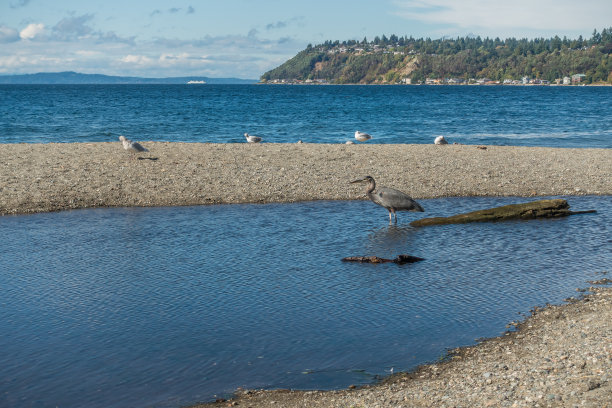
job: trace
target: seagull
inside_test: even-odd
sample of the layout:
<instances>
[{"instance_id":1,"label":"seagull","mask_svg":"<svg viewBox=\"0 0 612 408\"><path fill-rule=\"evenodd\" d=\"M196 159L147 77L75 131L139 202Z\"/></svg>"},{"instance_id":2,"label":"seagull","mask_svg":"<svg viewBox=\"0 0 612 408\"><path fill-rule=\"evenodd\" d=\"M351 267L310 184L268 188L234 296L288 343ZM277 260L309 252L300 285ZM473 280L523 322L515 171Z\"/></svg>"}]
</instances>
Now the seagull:
<instances>
[{"instance_id":1,"label":"seagull","mask_svg":"<svg viewBox=\"0 0 612 408\"><path fill-rule=\"evenodd\" d=\"M134 157L133 155L143 152L149 152L149 150L142 146L140 143L131 141L123 136L122 134L119 138L119 139L122 143L125 150L127 151Z\"/></svg>"},{"instance_id":2,"label":"seagull","mask_svg":"<svg viewBox=\"0 0 612 408\"><path fill-rule=\"evenodd\" d=\"M448 143L444 137L445 136L439 136L435 138L434 143L436 145L444 145L448 144Z\"/></svg>"},{"instance_id":3,"label":"seagull","mask_svg":"<svg viewBox=\"0 0 612 408\"><path fill-rule=\"evenodd\" d=\"M358 131L356 131L355 134L355 139L360 142L364 142L369 140L372 139L372 136L366 133Z\"/></svg>"},{"instance_id":4,"label":"seagull","mask_svg":"<svg viewBox=\"0 0 612 408\"><path fill-rule=\"evenodd\" d=\"M250 135L247 133L244 134L244 135L248 143L258 143L262 141L262 138L257 136L251 135Z\"/></svg>"}]
</instances>

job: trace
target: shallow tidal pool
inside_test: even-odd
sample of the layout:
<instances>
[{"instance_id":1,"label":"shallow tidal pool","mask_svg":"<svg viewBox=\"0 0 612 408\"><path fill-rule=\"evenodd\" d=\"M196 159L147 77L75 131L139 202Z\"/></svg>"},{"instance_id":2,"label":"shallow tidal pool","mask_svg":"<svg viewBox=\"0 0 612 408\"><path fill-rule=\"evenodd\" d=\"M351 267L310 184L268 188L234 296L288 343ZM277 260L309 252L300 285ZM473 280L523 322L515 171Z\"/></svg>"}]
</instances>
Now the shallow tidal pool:
<instances>
[{"instance_id":1,"label":"shallow tidal pool","mask_svg":"<svg viewBox=\"0 0 612 408\"><path fill-rule=\"evenodd\" d=\"M156 208L93 209L33 215L0 217L0 234L4 238L0 250L0 407L177 407L225 396L238 387L269 388L329 389L369 383L392 371L410 370L420 364L442 358L448 348L473 344L477 338L500 335L508 322L521 318L532 306L561 302L612 267L612 197L565 197L574 211L594 209L598 212L557 219L485 223L414 228L408 222L417 218L449 215L507 204L532 201L528 198L455 198L420 200L426 213L399 213L399 224L389 226L387 211L367 201ZM404 253L426 259L413 265L341 263L343 256L372 255L391 258Z\"/></svg>"}]
</instances>

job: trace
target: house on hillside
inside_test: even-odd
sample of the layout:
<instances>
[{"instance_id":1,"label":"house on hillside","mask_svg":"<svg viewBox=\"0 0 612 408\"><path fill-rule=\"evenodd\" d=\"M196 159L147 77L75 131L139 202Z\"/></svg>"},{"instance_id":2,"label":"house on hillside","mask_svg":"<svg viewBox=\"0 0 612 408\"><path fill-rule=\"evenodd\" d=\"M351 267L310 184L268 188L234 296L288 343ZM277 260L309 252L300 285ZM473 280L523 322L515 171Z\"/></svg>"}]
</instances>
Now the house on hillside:
<instances>
[{"instance_id":1,"label":"house on hillside","mask_svg":"<svg viewBox=\"0 0 612 408\"><path fill-rule=\"evenodd\" d=\"M584 74L574 74L573 76L572 74L571 80L572 84L575 84L583 82L586 78L586 75Z\"/></svg>"},{"instance_id":2,"label":"house on hillside","mask_svg":"<svg viewBox=\"0 0 612 408\"><path fill-rule=\"evenodd\" d=\"M484 77L486 78L481 78L476 80L476 83L480 85L490 84L494 82L489 78Z\"/></svg>"}]
</instances>

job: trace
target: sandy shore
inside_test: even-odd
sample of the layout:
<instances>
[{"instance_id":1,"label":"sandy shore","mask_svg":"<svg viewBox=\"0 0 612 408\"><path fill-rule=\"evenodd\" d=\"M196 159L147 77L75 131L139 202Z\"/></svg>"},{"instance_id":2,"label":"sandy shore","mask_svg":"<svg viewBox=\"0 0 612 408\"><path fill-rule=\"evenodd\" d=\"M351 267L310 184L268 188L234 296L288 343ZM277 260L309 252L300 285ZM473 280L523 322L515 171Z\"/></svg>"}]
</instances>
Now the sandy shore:
<instances>
[{"instance_id":1,"label":"sandy shore","mask_svg":"<svg viewBox=\"0 0 612 408\"><path fill-rule=\"evenodd\" d=\"M612 195L612 149L568 149L453 145L443 146L427 145L199 144L143 142L151 150L139 159L132 159L117 143L52 144L0 144L0 215L19 214L92 207L196 205L222 203L252 203L363 199L363 186L348 184L351 179L372 175L380 184L401 189L416 198L451 196L503 196ZM375 386L330 392L264 391L242 391L234 400L219 402L216 406L282 407L612 407L612 288L600 288L584 300L540 310L522 324L519 331L457 352L449 361L423 367L412 373L396 375Z\"/></svg>"},{"instance_id":2,"label":"sandy shore","mask_svg":"<svg viewBox=\"0 0 612 408\"><path fill-rule=\"evenodd\" d=\"M566 149L488 146L485 150L472 145L366 145L282 144L207 144L142 142L151 152L132 160L118 141L114 143L46 144L0 144L0 215L94 207L137 206L167 206L236 203L292 202L308 200L347 200L363 198L363 186L349 184L350 180L367 175L373 176L379 184L403 190L416 198L451 196L527 196L591 194L612 195L612 149Z\"/></svg>"}]
</instances>

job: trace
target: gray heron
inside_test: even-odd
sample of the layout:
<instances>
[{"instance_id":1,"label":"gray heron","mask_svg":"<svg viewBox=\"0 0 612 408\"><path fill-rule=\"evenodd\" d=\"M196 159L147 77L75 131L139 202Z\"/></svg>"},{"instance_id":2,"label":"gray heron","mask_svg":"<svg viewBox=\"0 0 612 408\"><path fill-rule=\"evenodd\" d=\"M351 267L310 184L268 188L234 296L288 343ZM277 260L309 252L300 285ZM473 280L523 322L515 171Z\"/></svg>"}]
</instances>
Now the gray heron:
<instances>
[{"instance_id":1,"label":"gray heron","mask_svg":"<svg viewBox=\"0 0 612 408\"><path fill-rule=\"evenodd\" d=\"M120 134L119 139L123 144L123 148L134 157L134 155L143 152L148 152L149 150L142 146L140 143L132 141L128 139L124 136Z\"/></svg>"},{"instance_id":2,"label":"gray heron","mask_svg":"<svg viewBox=\"0 0 612 408\"><path fill-rule=\"evenodd\" d=\"M360 142L365 142L373 138L372 137L372 136L366 133L358 131L356 131L355 134L355 139Z\"/></svg>"},{"instance_id":3,"label":"gray heron","mask_svg":"<svg viewBox=\"0 0 612 408\"><path fill-rule=\"evenodd\" d=\"M371 176L367 176L362 179L358 179L350 182L352 183L367 182L366 195L371 201L385 208L389 211L389 223L392 224L392 215L395 215L395 223L397 223L397 211L403 211L424 212L424 208L408 195L396 189L385 187L379 187L377 190L375 180Z\"/></svg>"}]
</instances>

